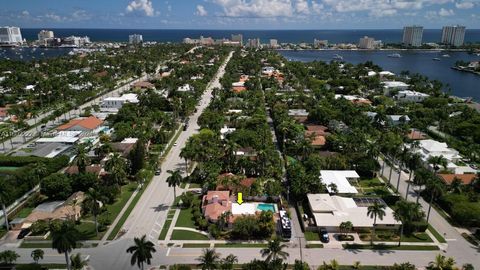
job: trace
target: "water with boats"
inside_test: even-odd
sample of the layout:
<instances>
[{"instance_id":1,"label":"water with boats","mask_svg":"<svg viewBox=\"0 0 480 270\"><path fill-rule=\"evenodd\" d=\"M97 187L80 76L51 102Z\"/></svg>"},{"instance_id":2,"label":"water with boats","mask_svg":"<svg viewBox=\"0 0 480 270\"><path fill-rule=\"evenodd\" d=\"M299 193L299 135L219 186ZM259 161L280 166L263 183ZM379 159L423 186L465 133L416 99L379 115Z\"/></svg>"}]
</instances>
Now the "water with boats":
<instances>
[{"instance_id":1,"label":"water with boats","mask_svg":"<svg viewBox=\"0 0 480 270\"><path fill-rule=\"evenodd\" d=\"M480 76L475 74L453 70L452 68L456 61L480 61L480 55L463 52L429 51L417 50L413 51L388 51L384 50L380 51L342 50L301 50L297 51L289 50L280 50L279 52L286 58L291 61L300 61L305 62L316 61L325 61L340 60L354 64L362 63L367 61L371 61L386 70L394 72L398 74L402 71L407 70L413 73L419 73L442 82L445 86L445 91L451 89L450 94L456 96L464 98L470 97L477 102L480 101Z\"/></svg>"}]
</instances>

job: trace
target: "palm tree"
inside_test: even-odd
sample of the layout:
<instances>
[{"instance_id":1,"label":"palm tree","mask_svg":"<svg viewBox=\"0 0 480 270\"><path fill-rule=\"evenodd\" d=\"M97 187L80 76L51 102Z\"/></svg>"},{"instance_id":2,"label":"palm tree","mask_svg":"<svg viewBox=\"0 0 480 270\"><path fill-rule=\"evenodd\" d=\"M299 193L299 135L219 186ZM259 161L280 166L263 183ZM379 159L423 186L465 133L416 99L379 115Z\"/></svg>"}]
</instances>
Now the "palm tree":
<instances>
[{"instance_id":1,"label":"palm tree","mask_svg":"<svg viewBox=\"0 0 480 270\"><path fill-rule=\"evenodd\" d=\"M232 215L230 211L225 211L219 216L218 223L220 230L223 230L226 226L228 223L229 219Z\"/></svg>"},{"instance_id":2,"label":"palm tree","mask_svg":"<svg viewBox=\"0 0 480 270\"><path fill-rule=\"evenodd\" d=\"M282 250L288 246L286 245L281 242L279 238L274 238L273 240L269 241L268 246L265 248L261 250L261 253L262 257L266 257L266 262L274 261L278 259L286 260L285 259L290 255L286 252Z\"/></svg>"},{"instance_id":3,"label":"palm tree","mask_svg":"<svg viewBox=\"0 0 480 270\"><path fill-rule=\"evenodd\" d=\"M360 261L355 261L352 266L354 270L355 268L356 270L360 269L361 263Z\"/></svg>"},{"instance_id":4,"label":"palm tree","mask_svg":"<svg viewBox=\"0 0 480 270\"><path fill-rule=\"evenodd\" d=\"M405 146L402 151L399 154L398 163L399 161L399 170L398 175L396 188L397 192L398 192L400 180L401 178L401 173L404 166L408 161L410 157L410 154L407 148Z\"/></svg>"},{"instance_id":5,"label":"palm tree","mask_svg":"<svg viewBox=\"0 0 480 270\"><path fill-rule=\"evenodd\" d=\"M407 166L409 169L409 178L407 182L407 187L406 191L405 200L407 200L411 183L412 183L412 178L413 172L417 170L421 165L421 159L419 154L417 153L413 153L415 154L410 155L408 160L407 162Z\"/></svg>"},{"instance_id":6,"label":"palm tree","mask_svg":"<svg viewBox=\"0 0 480 270\"><path fill-rule=\"evenodd\" d=\"M10 187L6 182L4 179L0 179L0 201L2 208L4 219L5 226L8 233L9 229L8 214L5 203L6 204L10 199L11 197Z\"/></svg>"},{"instance_id":7,"label":"palm tree","mask_svg":"<svg viewBox=\"0 0 480 270\"><path fill-rule=\"evenodd\" d=\"M77 245L77 241L79 240L79 233L72 222L66 221L61 223L60 227L51 231L52 241L52 248L57 250L60 253L64 253L67 266L67 270L71 270L69 254Z\"/></svg>"},{"instance_id":8,"label":"palm tree","mask_svg":"<svg viewBox=\"0 0 480 270\"><path fill-rule=\"evenodd\" d=\"M126 171L126 163L124 159L117 153L114 153L107 161L105 165L105 169L111 174L115 183L115 184L120 185L122 184L127 176Z\"/></svg>"},{"instance_id":9,"label":"palm tree","mask_svg":"<svg viewBox=\"0 0 480 270\"><path fill-rule=\"evenodd\" d=\"M430 198L428 211L426 220L427 222L428 223L432 205L434 200L439 196L443 195L444 191L444 186L442 182L436 178L431 178L426 184L427 188L430 193Z\"/></svg>"},{"instance_id":10,"label":"palm tree","mask_svg":"<svg viewBox=\"0 0 480 270\"><path fill-rule=\"evenodd\" d=\"M71 262L71 266L73 270L80 270L87 266L87 262L82 258L80 253L78 253L76 254L71 256L70 258Z\"/></svg>"},{"instance_id":11,"label":"palm tree","mask_svg":"<svg viewBox=\"0 0 480 270\"><path fill-rule=\"evenodd\" d=\"M234 254L229 254L228 256L221 260L221 269L225 270L229 270L233 269L233 265L238 262L238 260L237 256L233 255Z\"/></svg>"},{"instance_id":12,"label":"palm tree","mask_svg":"<svg viewBox=\"0 0 480 270\"><path fill-rule=\"evenodd\" d=\"M176 198L176 187L179 186L182 181L182 177L180 171L178 170L173 171L169 170L167 171L170 175L166 180L168 184L169 187L173 187L174 191L174 198Z\"/></svg>"},{"instance_id":13,"label":"palm tree","mask_svg":"<svg viewBox=\"0 0 480 270\"><path fill-rule=\"evenodd\" d=\"M217 269L217 265L218 265L220 257L220 256L219 252L218 254L215 249L203 249L203 252L201 256L197 258L198 259L196 260L200 262L198 266L203 270L212 270Z\"/></svg>"},{"instance_id":14,"label":"palm tree","mask_svg":"<svg viewBox=\"0 0 480 270\"><path fill-rule=\"evenodd\" d=\"M427 269L434 270L450 270L454 268L455 264L455 260L452 258L451 257L447 258L443 255L439 254L435 257L435 260L430 262L427 268Z\"/></svg>"},{"instance_id":15,"label":"palm tree","mask_svg":"<svg viewBox=\"0 0 480 270\"><path fill-rule=\"evenodd\" d=\"M417 188L416 190L417 196L416 203L419 204L420 192L421 187L427 183L430 178L430 171L427 170L423 168L416 171L415 174L414 178L412 182Z\"/></svg>"},{"instance_id":16,"label":"palm tree","mask_svg":"<svg viewBox=\"0 0 480 270\"><path fill-rule=\"evenodd\" d=\"M353 229L353 225L352 222L348 221L344 222L341 222L339 226L340 229L344 234L346 237L348 233Z\"/></svg>"},{"instance_id":17,"label":"palm tree","mask_svg":"<svg viewBox=\"0 0 480 270\"><path fill-rule=\"evenodd\" d=\"M375 201L373 205L368 206L367 210L367 214L369 217L374 219L371 238L371 244L373 247L373 241L375 233L375 229L376 225L377 217L381 220L383 220L383 218L385 215L386 214L385 211L386 206L385 205L380 203L377 201Z\"/></svg>"},{"instance_id":18,"label":"palm tree","mask_svg":"<svg viewBox=\"0 0 480 270\"><path fill-rule=\"evenodd\" d=\"M98 215L100 214L102 201L103 201L103 196L97 190L93 188L89 188L85 195L86 195L85 201L83 203L87 205L89 207L86 207L93 216L94 216L95 228L96 235L98 235Z\"/></svg>"},{"instance_id":19,"label":"palm tree","mask_svg":"<svg viewBox=\"0 0 480 270\"><path fill-rule=\"evenodd\" d=\"M86 167L88 166L89 160L87 153L87 149L85 145L83 144L79 144L76 149L76 156L75 161L78 168L79 173L83 173L82 174L86 172Z\"/></svg>"},{"instance_id":20,"label":"palm tree","mask_svg":"<svg viewBox=\"0 0 480 270\"><path fill-rule=\"evenodd\" d=\"M443 168L446 169L448 162L446 158L441 155L439 156L432 156L428 158L427 162L432 165L432 166L434 170L436 174L440 168L439 166L445 167Z\"/></svg>"},{"instance_id":21,"label":"palm tree","mask_svg":"<svg viewBox=\"0 0 480 270\"><path fill-rule=\"evenodd\" d=\"M39 260L43 260L44 256L44 251L41 249L36 249L31 252L31 256L36 264L38 264Z\"/></svg>"},{"instance_id":22,"label":"palm tree","mask_svg":"<svg viewBox=\"0 0 480 270\"><path fill-rule=\"evenodd\" d=\"M394 217L397 221L401 221L400 236L398 245L400 246L401 242L401 239L403 235L404 229L407 228L409 233L411 230L411 226L414 221L417 221L424 217L424 213L422 210L420 205L413 202L403 201L399 201L395 204L394 211Z\"/></svg>"},{"instance_id":23,"label":"palm tree","mask_svg":"<svg viewBox=\"0 0 480 270\"><path fill-rule=\"evenodd\" d=\"M152 254L156 252L154 245L151 241L147 241L146 239L146 235L144 235L140 238L135 237L134 240L134 245L129 247L126 251L127 253L131 253L132 255L131 260L131 264L132 266L136 264L139 268L143 270L144 269L144 265L146 262L149 266L151 264Z\"/></svg>"}]
</instances>

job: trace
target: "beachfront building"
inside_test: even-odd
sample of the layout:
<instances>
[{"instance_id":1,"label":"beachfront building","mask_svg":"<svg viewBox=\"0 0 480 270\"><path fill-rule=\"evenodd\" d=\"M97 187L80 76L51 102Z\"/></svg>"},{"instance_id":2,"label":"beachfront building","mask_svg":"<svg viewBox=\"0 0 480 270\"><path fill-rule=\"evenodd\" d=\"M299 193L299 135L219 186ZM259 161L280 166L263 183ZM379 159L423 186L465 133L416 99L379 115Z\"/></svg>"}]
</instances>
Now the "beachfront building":
<instances>
[{"instance_id":1,"label":"beachfront building","mask_svg":"<svg viewBox=\"0 0 480 270\"><path fill-rule=\"evenodd\" d=\"M417 102L422 102L427 98L430 96L427 94L415 91L407 90L400 90L402 91L398 91L397 95L395 97L398 101L405 102L414 102L419 103Z\"/></svg>"},{"instance_id":2,"label":"beachfront building","mask_svg":"<svg viewBox=\"0 0 480 270\"><path fill-rule=\"evenodd\" d=\"M11 27L8 26L4 27L0 27L0 44L14 45L18 45L23 43L23 40L20 28L18 27Z\"/></svg>"},{"instance_id":3,"label":"beachfront building","mask_svg":"<svg viewBox=\"0 0 480 270\"><path fill-rule=\"evenodd\" d=\"M256 38L252 39L248 39L248 47L253 48L260 48L261 44L260 40L259 38Z\"/></svg>"},{"instance_id":4,"label":"beachfront building","mask_svg":"<svg viewBox=\"0 0 480 270\"><path fill-rule=\"evenodd\" d=\"M322 40L314 39L314 47L317 48L324 48L328 47L328 40Z\"/></svg>"},{"instance_id":5,"label":"beachfront building","mask_svg":"<svg viewBox=\"0 0 480 270\"><path fill-rule=\"evenodd\" d=\"M339 225L343 222L350 221L353 225L354 230L367 229L373 229L374 219L367 215L368 207L376 201L381 204L386 205L384 201L379 198L350 198L327 194L307 194L309 205L317 228L325 229L330 232L336 232L340 231ZM401 222L395 220L392 209L388 205L385 209L385 215L382 220L377 218L375 228L392 229L397 229L401 224Z\"/></svg>"},{"instance_id":6,"label":"beachfront building","mask_svg":"<svg viewBox=\"0 0 480 270\"><path fill-rule=\"evenodd\" d=\"M329 193L344 194L357 194L358 192L356 188L351 184L357 181L360 177L355 170L320 170L320 181L325 184Z\"/></svg>"},{"instance_id":7,"label":"beachfront building","mask_svg":"<svg viewBox=\"0 0 480 270\"><path fill-rule=\"evenodd\" d=\"M133 35L129 35L129 44L135 45L133 44L139 44L143 43L143 36L139 34L131 34Z\"/></svg>"},{"instance_id":8,"label":"beachfront building","mask_svg":"<svg viewBox=\"0 0 480 270\"><path fill-rule=\"evenodd\" d=\"M270 47L273 48L277 48L278 46L278 40L276 39L270 39Z\"/></svg>"},{"instance_id":9,"label":"beachfront building","mask_svg":"<svg viewBox=\"0 0 480 270\"><path fill-rule=\"evenodd\" d=\"M46 40L54 38L54 32L49 30L42 30L38 33L37 37L38 35L38 41L46 41Z\"/></svg>"},{"instance_id":10,"label":"beachfront building","mask_svg":"<svg viewBox=\"0 0 480 270\"><path fill-rule=\"evenodd\" d=\"M442 28L442 32L441 43L444 44L454 46L456 47L461 46L465 43L464 42L466 27L458 25L453 25L455 26L445 26Z\"/></svg>"},{"instance_id":11,"label":"beachfront building","mask_svg":"<svg viewBox=\"0 0 480 270\"><path fill-rule=\"evenodd\" d=\"M403 30L403 37L402 42L404 46L420 47L422 44L423 31L423 27L414 25L412 26L405 26Z\"/></svg>"},{"instance_id":12,"label":"beachfront building","mask_svg":"<svg viewBox=\"0 0 480 270\"><path fill-rule=\"evenodd\" d=\"M232 34L231 37L231 41L233 42L237 42L241 45L239 46L243 46L243 35L241 34Z\"/></svg>"},{"instance_id":13,"label":"beachfront building","mask_svg":"<svg viewBox=\"0 0 480 270\"><path fill-rule=\"evenodd\" d=\"M404 90L408 90L409 86L409 85L403 82L399 81L384 81L383 83L384 95L389 95L392 90L396 90L400 91Z\"/></svg>"},{"instance_id":14,"label":"beachfront building","mask_svg":"<svg viewBox=\"0 0 480 270\"><path fill-rule=\"evenodd\" d=\"M375 45L375 42L374 38L366 36L363 37L359 39L359 43L358 48L363 49L374 49Z\"/></svg>"}]
</instances>

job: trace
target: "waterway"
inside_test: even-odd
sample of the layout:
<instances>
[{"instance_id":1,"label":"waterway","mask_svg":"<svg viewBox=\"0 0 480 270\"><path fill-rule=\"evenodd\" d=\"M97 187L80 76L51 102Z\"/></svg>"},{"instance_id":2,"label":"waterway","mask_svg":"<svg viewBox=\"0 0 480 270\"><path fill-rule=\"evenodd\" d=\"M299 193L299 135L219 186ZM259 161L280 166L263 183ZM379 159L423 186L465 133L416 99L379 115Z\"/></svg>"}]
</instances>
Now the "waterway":
<instances>
[{"instance_id":1,"label":"waterway","mask_svg":"<svg viewBox=\"0 0 480 270\"><path fill-rule=\"evenodd\" d=\"M480 61L480 56L463 52L416 51L361 51L357 50L353 51L325 50L305 50L303 51L279 51L282 55L290 61L310 62L315 60L320 61L331 61L335 54L341 55L344 61L355 64L371 61L384 69L398 74L402 71L410 71L410 73L419 73L433 79L441 81L446 86L444 90L455 96L462 97L471 97L476 101L480 101L480 76L471 73L463 72L451 69L455 62L460 60L465 61ZM392 58L387 56L394 53L398 53L402 56L399 58ZM451 57L442 57L446 53ZM440 61L432 60L439 57Z\"/></svg>"}]
</instances>

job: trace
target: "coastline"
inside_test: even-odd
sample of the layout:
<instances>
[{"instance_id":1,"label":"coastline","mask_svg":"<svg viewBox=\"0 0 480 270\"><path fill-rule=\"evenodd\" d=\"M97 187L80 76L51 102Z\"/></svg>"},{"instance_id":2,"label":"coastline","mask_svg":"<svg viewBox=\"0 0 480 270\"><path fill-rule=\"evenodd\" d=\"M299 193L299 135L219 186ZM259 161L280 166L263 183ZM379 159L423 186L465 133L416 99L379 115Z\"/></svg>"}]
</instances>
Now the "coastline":
<instances>
[{"instance_id":1,"label":"coastline","mask_svg":"<svg viewBox=\"0 0 480 270\"><path fill-rule=\"evenodd\" d=\"M361 49L356 48L354 49L342 48L338 48L316 49L314 48L302 49L279 48L278 47L277 51L362 51L366 52L379 51L419 51L440 52L469 52L469 50L467 49L449 49L443 48L429 49L425 49L417 48L419 49L407 48L390 48L368 49Z\"/></svg>"},{"instance_id":2,"label":"coastline","mask_svg":"<svg viewBox=\"0 0 480 270\"><path fill-rule=\"evenodd\" d=\"M454 66L450 68L452 68L452 69L463 72L472 73L476 75L479 75L480 77L480 72L475 71L467 68L457 67L458 66Z\"/></svg>"}]
</instances>

